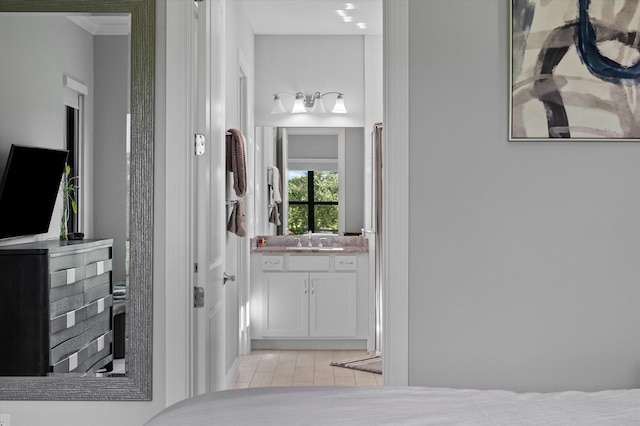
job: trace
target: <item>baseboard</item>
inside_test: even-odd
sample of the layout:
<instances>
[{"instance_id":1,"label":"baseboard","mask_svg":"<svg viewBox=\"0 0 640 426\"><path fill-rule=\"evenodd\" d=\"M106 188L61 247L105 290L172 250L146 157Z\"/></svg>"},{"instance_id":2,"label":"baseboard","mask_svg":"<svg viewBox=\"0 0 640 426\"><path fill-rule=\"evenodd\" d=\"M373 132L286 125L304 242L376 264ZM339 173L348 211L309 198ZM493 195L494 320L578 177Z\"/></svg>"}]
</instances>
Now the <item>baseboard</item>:
<instances>
[{"instance_id":1,"label":"baseboard","mask_svg":"<svg viewBox=\"0 0 640 426\"><path fill-rule=\"evenodd\" d=\"M367 350L367 339L349 339L347 340L339 339L257 339L251 339L251 349L282 350Z\"/></svg>"},{"instance_id":2,"label":"baseboard","mask_svg":"<svg viewBox=\"0 0 640 426\"><path fill-rule=\"evenodd\" d=\"M236 359L231 367L225 377L225 389L233 389L234 386L238 378L239 374L239 360L237 357Z\"/></svg>"}]
</instances>

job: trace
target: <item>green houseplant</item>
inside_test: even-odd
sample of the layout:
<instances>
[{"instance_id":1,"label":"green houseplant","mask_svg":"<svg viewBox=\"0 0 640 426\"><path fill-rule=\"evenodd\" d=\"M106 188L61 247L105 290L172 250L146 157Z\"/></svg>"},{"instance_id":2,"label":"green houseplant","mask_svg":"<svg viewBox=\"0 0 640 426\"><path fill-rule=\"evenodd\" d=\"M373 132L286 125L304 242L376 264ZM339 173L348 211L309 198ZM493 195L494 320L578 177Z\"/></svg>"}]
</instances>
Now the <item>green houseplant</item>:
<instances>
[{"instance_id":1,"label":"green houseplant","mask_svg":"<svg viewBox=\"0 0 640 426\"><path fill-rule=\"evenodd\" d=\"M63 174L60 189L62 196L62 213L60 227L60 239L67 240L68 234L69 206L72 209L74 214L77 214L77 203L74 197L76 191L79 187L77 183L78 177L76 176L70 177L71 167L66 165Z\"/></svg>"}]
</instances>

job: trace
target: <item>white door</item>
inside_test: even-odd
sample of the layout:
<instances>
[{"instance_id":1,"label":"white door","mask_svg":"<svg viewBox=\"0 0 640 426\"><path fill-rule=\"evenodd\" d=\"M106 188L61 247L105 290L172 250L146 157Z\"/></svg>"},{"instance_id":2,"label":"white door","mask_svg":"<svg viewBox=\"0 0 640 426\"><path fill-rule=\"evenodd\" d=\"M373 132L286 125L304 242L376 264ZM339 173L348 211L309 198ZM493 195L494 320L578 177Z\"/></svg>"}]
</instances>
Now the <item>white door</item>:
<instances>
[{"instance_id":1,"label":"white door","mask_svg":"<svg viewBox=\"0 0 640 426\"><path fill-rule=\"evenodd\" d=\"M223 276L225 263L225 168L224 161L225 133L223 116L219 113L224 110L224 99L222 71L216 67L223 62L224 50L223 25L224 7L219 0L211 0L194 3L196 8L194 29L196 51L195 57L194 118L194 130L206 137L205 155L195 156L194 173L194 247L197 270L194 281L204 292L204 307L194 309L194 366L193 377L195 394L224 389L225 321Z\"/></svg>"}]
</instances>

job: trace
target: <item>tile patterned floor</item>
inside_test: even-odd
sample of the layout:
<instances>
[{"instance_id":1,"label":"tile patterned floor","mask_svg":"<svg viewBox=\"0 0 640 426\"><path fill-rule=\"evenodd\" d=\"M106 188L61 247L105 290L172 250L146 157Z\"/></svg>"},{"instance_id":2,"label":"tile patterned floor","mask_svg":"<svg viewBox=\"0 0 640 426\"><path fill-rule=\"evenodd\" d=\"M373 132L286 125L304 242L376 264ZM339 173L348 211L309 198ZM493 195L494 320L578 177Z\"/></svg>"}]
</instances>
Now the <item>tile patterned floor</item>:
<instances>
[{"instance_id":1,"label":"tile patterned floor","mask_svg":"<svg viewBox=\"0 0 640 426\"><path fill-rule=\"evenodd\" d=\"M330 362L365 356L368 352L361 350L311 350L291 351L269 350L254 350L250 354L241 357L239 371L239 375L234 388L238 389L256 387L297 386L382 386L382 375L378 374L331 366Z\"/></svg>"}]
</instances>

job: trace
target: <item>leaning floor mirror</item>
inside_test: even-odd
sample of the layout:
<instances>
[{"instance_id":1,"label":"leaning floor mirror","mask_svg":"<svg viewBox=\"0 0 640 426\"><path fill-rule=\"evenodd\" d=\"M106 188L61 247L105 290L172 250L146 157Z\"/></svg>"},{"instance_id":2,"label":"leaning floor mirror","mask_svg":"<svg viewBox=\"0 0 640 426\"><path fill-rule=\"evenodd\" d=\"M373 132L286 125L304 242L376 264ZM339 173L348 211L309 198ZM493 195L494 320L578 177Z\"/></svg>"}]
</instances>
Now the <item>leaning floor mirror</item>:
<instances>
[{"instance_id":1,"label":"leaning floor mirror","mask_svg":"<svg viewBox=\"0 0 640 426\"><path fill-rule=\"evenodd\" d=\"M155 64L155 0L0 0L0 156L4 165L10 146L43 144L68 150L70 128L74 128L83 142L76 142L76 156L86 160L79 170L80 179L81 208L74 226L88 235L83 244L99 239L113 241L113 256L106 261L94 262L100 274L108 274L109 295L90 307L101 313L108 309L111 331L122 326L119 337L122 341L107 368L61 373L51 369L42 374L2 374L0 378L0 400L152 400L152 373L153 183ZM78 327L76 313L88 316L89 304L66 316L66 327ZM100 80L101 76L114 78L113 68L116 56L123 65L119 70L120 80ZM117 114L113 112L113 99L117 85L120 94ZM4 352L23 344L17 339L9 345L1 345ZM11 327L11 318L1 317L0 327ZM116 282L122 286L121 298L116 305ZM103 154L116 145L122 150L115 154ZM105 341L102 336L98 341L98 352L104 348ZM116 203L118 213L104 213ZM112 368L117 357L121 369L117 372ZM68 363L77 363L77 355L71 354ZM71 37L71 33L82 33L81 41ZM117 115L118 131L114 133L112 125ZM114 192L114 178L123 184ZM17 112L17 105L27 105L24 112ZM116 278L116 263L123 276ZM105 343L115 347L115 339ZM13 243L4 239L0 246ZM20 70L17 64L29 64ZM123 315L116 321L116 313Z\"/></svg>"}]
</instances>

